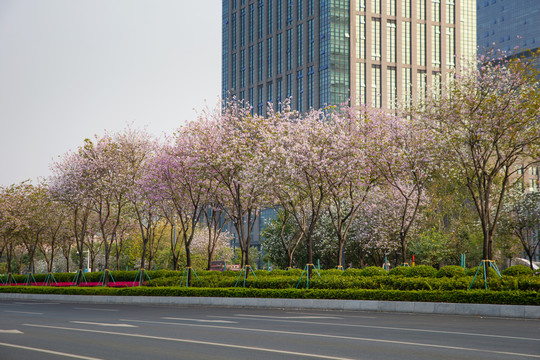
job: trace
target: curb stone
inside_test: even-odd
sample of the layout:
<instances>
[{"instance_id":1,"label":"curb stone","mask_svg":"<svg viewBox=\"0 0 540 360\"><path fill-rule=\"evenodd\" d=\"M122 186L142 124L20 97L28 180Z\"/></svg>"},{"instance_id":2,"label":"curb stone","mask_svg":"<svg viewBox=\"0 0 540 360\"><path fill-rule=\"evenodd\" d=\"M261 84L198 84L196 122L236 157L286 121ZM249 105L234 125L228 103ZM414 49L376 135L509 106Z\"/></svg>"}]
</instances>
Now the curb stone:
<instances>
[{"instance_id":1,"label":"curb stone","mask_svg":"<svg viewBox=\"0 0 540 360\"><path fill-rule=\"evenodd\" d=\"M17 300L52 301L70 303L113 304L162 305L180 305L230 307L299 309L354 311L363 311L409 313L478 316L535 319L540 319L540 306L536 306L480 304L415 302L395 302L389 301L355 300L295 299L251 298L190 297L162 297L140 296L108 296L86 295L62 295L1 293L0 300Z\"/></svg>"}]
</instances>

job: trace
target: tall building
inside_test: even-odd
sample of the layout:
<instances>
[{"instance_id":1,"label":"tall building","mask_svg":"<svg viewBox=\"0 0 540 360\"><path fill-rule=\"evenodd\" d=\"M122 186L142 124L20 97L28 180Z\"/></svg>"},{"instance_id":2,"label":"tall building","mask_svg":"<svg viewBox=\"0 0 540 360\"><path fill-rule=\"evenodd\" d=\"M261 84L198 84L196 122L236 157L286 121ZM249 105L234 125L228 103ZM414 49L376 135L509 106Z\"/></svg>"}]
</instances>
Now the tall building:
<instances>
[{"instance_id":1,"label":"tall building","mask_svg":"<svg viewBox=\"0 0 540 360\"><path fill-rule=\"evenodd\" d=\"M256 113L264 114L268 102L275 104L292 96L292 107L301 111L350 101L354 104L369 104L391 110L400 99L404 101L425 90L427 86L436 85L444 74L456 66L460 58L474 56L476 48L476 0L223 0L222 47L222 95L224 99L232 97L249 101Z\"/></svg>"},{"instance_id":2,"label":"tall building","mask_svg":"<svg viewBox=\"0 0 540 360\"><path fill-rule=\"evenodd\" d=\"M477 40L480 52L493 48L503 50L514 56L522 56L529 57L540 50L540 0L477 0ZM540 173L538 165L518 172L523 176L523 190L527 192L534 192L539 191ZM540 56L536 56L532 64L540 71Z\"/></svg>"},{"instance_id":3,"label":"tall building","mask_svg":"<svg viewBox=\"0 0 540 360\"><path fill-rule=\"evenodd\" d=\"M480 51L494 47L512 53L519 53L528 50L538 49L540 46L540 1L536 0L477 0L477 40Z\"/></svg>"}]
</instances>

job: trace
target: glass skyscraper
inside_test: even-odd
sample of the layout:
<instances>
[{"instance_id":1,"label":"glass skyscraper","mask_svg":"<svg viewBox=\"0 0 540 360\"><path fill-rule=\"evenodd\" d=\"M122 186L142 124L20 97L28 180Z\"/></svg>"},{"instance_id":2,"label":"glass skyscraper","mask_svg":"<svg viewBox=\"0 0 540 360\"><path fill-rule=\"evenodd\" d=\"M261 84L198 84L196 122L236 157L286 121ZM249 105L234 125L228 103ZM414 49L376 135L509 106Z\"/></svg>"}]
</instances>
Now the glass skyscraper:
<instances>
[{"instance_id":1,"label":"glass skyscraper","mask_svg":"<svg viewBox=\"0 0 540 360\"><path fill-rule=\"evenodd\" d=\"M223 0L222 63L222 98L227 99L233 97L247 100L258 114L264 114L268 102L276 104L291 96L293 108L301 111L350 101L354 104L368 104L387 109L393 109L398 101L404 101L424 91L428 86L437 84L445 73L454 68L461 57L474 57L476 48L476 0Z\"/></svg>"},{"instance_id":2,"label":"glass skyscraper","mask_svg":"<svg viewBox=\"0 0 540 360\"><path fill-rule=\"evenodd\" d=\"M484 51L491 48L500 49L512 54L522 54L526 52L527 56L539 50L540 46L540 0L477 0L477 12L478 16L477 35L477 40L480 51ZM537 69L540 69L540 57L536 57L534 64Z\"/></svg>"}]
</instances>

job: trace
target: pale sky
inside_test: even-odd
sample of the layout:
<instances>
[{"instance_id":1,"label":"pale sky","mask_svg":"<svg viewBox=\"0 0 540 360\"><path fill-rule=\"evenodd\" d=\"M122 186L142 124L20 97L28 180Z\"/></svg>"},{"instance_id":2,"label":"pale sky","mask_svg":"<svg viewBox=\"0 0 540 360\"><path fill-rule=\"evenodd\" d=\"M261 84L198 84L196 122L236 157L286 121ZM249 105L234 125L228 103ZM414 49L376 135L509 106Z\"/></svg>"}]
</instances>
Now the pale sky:
<instances>
[{"instance_id":1,"label":"pale sky","mask_svg":"<svg viewBox=\"0 0 540 360\"><path fill-rule=\"evenodd\" d=\"M0 187L30 179L33 183L50 175L49 166L63 154L82 145L84 139L103 134L105 130L118 131L130 125L136 128L145 128L154 135L170 134L185 121L193 120L206 103L213 108L218 101L221 79L221 1L215 0L0 0Z\"/></svg>"}]
</instances>

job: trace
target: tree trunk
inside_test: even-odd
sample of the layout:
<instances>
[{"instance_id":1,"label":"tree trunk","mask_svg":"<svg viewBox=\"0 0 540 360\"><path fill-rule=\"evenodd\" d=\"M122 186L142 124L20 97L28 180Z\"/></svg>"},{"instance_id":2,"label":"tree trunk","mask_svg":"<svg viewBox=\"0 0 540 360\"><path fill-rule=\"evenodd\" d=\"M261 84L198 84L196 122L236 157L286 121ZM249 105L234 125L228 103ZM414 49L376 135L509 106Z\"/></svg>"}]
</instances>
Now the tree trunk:
<instances>
[{"instance_id":1,"label":"tree trunk","mask_svg":"<svg viewBox=\"0 0 540 360\"><path fill-rule=\"evenodd\" d=\"M143 240L143 246L141 259L140 264L140 268L141 270L144 269L145 265L145 260L146 256L147 246L146 246L148 241Z\"/></svg>"},{"instance_id":2,"label":"tree trunk","mask_svg":"<svg viewBox=\"0 0 540 360\"><path fill-rule=\"evenodd\" d=\"M190 250L189 246L187 241L185 242L186 260L186 273L187 277L186 278L186 282L188 287L191 286L191 268L192 262Z\"/></svg>"},{"instance_id":3,"label":"tree trunk","mask_svg":"<svg viewBox=\"0 0 540 360\"><path fill-rule=\"evenodd\" d=\"M307 267L308 275L307 273L308 278L311 278L312 274L313 262L313 256L312 241L311 236L307 236L306 238L307 248L308 258L307 263Z\"/></svg>"},{"instance_id":4,"label":"tree trunk","mask_svg":"<svg viewBox=\"0 0 540 360\"><path fill-rule=\"evenodd\" d=\"M339 242L339 246L338 261L338 268L341 267L341 269L344 269L344 240L343 242L340 238Z\"/></svg>"},{"instance_id":5,"label":"tree trunk","mask_svg":"<svg viewBox=\"0 0 540 360\"><path fill-rule=\"evenodd\" d=\"M406 242L404 237L402 237L401 240L402 259L402 264L405 264L407 261L407 251Z\"/></svg>"}]
</instances>

